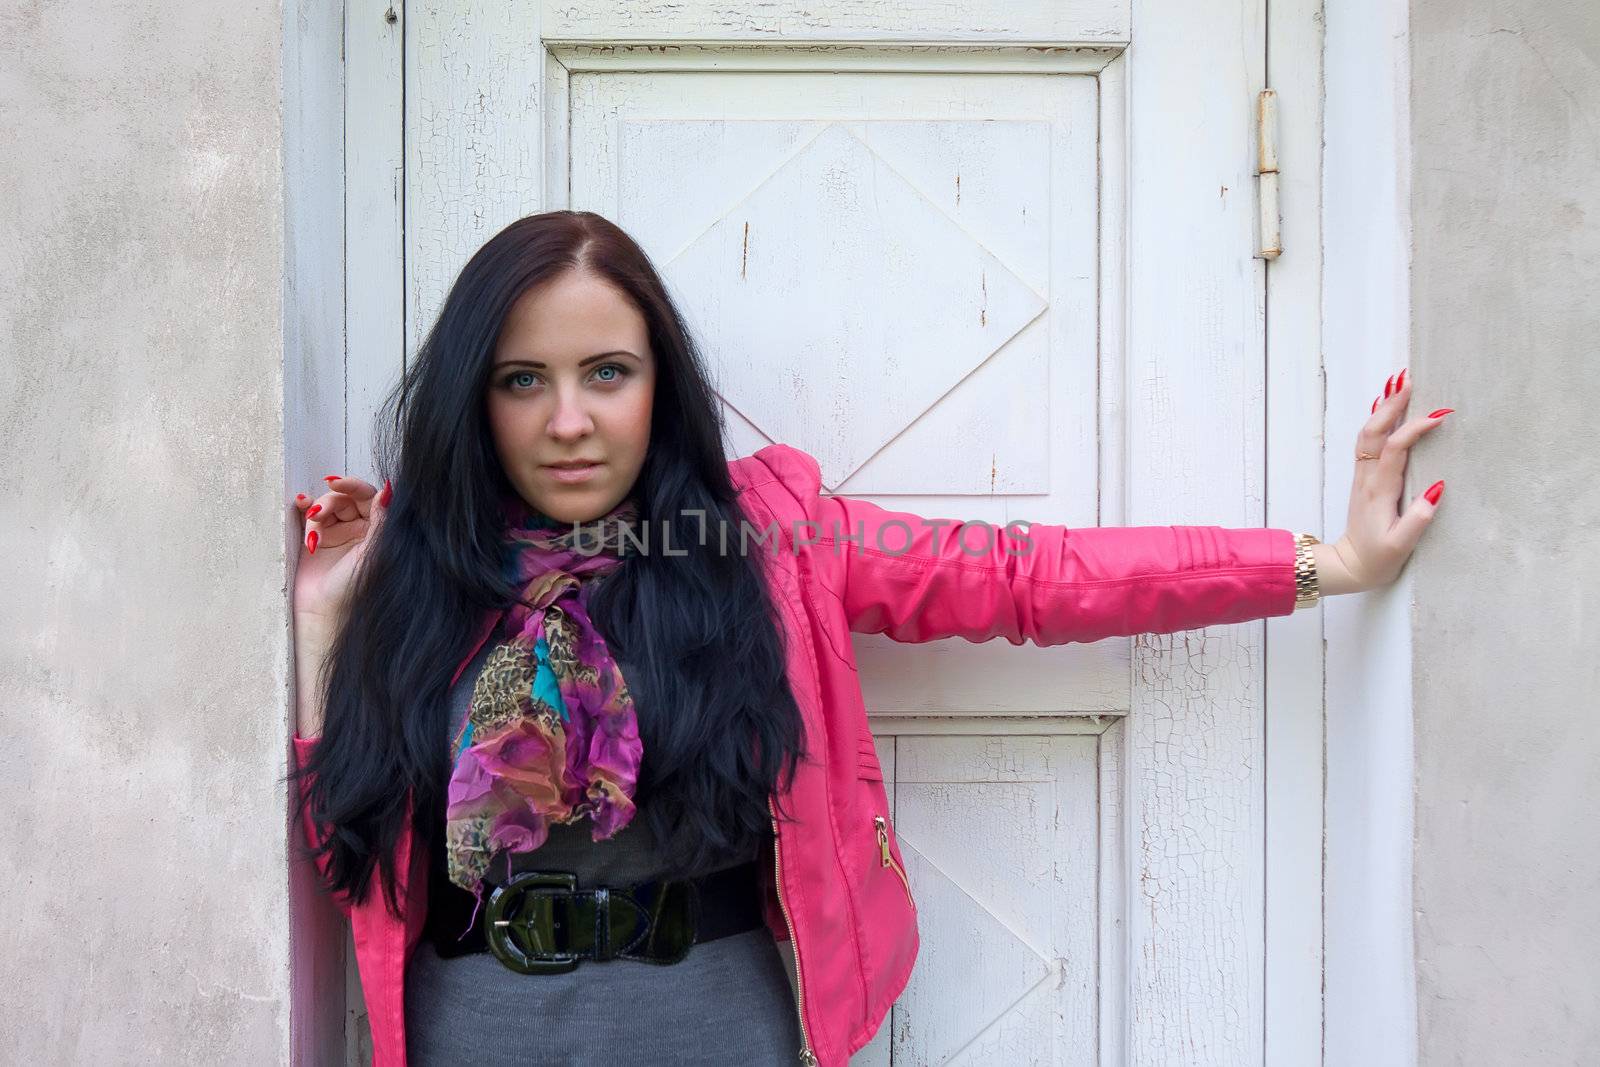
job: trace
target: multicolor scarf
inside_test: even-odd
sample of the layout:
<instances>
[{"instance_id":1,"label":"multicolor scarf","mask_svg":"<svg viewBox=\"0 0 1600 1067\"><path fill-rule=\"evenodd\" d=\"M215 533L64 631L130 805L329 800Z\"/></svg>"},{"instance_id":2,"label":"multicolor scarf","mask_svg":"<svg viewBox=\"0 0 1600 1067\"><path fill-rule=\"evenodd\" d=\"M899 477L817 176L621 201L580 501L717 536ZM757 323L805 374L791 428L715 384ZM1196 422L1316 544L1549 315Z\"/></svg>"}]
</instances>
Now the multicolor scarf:
<instances>
[{"instance_id":1,"label":"multicolor scarf","mask_svg":"<svg viewBox=\"0 0 1600 1067\"><path fill-rule=\"evenodd\" d=\"M587 608L592 579L615 570L622 562L624 532L637 518L637 504L627 499L598 521L561 527L518 500L507 503L504 545L507 573L523 591L496 629L503 639L491 651L475 683L466 722L453 744L454 768L448 785L445 842L449 880L482 900L482 882L495 852L530 852L545 844L550 823L571 823L589 815L595 842L611 837L630 821L642 750L634 704L625 681L602 636L592 626Z\"/></svg>"}]
</instances>

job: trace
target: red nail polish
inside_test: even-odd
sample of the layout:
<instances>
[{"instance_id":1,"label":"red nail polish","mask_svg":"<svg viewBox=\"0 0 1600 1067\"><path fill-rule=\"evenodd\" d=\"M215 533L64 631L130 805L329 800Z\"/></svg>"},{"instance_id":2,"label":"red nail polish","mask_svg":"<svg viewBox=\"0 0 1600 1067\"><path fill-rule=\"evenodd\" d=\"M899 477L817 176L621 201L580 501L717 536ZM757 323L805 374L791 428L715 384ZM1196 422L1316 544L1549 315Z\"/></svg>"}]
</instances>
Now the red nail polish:
<instances>
[{"instance_id":1,"label":"red nail polish","mask_svg":"<svg viewBox=\"0 0 1600 1067\"><path fill-rule=\"evenodd\" d=\"M1391 395L1394 388L1394 377L1392 374L1386 382L1383 396L1386 398Z\"/></svg>"},{"instance_id":2,"label":"red nail polish","mask_svg":"<svg viewBox=\"0 0 1600 1067\"><path fill-rule=\"evenodd\" d=\"M1444 489L1445 482L1440 480L1426 490L1424 494L1429 503L1436 505Z\"/></svg>"},{"instance_id":3,"label":"red nail polish","mask_svg":"<svg viewBox=\"0 0 1600 1067\"><path fill-rule=\"evenodd\" d=\"M310 518L313 517L319 513L322 509L322 505L318 504L312 506L307 512L306 518Z\"/></svg>"},{"instance_id":4,"label":"red nail polish","mask_svg":"<svg viewBox=\"0 0 1600 1067\"><path fill-rule=\"evenodd\" d=\"M307 541L309 553L314 555L319 539L319 535L317 531L313 530L308 535Z\"/></svg>"},{"instance_id":5,"label":"red nail polish","mask_svg":"<svg viewBox=\"0 0 1600 1067\"><path fill-rule=\"evenodd\" d=\"M297 493L295 499L298 501L303 501L307 499L306 495L302 493Z\"/></svg>"},{"instance_id":6,"label":"red nail polish","mask_svg":"<svg viewBox=\"0 0 1600 1067\"><path fill-rule=\"evenodd\" d=\"M1396 392L1400 391L1403 387L1406 374L1406 369L1403 369L1396 380L1395 389Z\"/></svg>"},{"instance_id":7,"label":"red nail polish","mask_svg":"<svg viewBox=\"0 0 1600 1067\"><path fill-rule=\"evenodd\" d=\"M342 476L336 475L330 475L326 476L325 475L323 480L330 483L337 480Z\"/></svg>"},{"instance_id":8,"label":"red nail polish","mask_svg":"<svg viewBox=\"0 0 1600 1067\"><path fill-rule=\"evenodd\" d=\"M1431 413L1426 417L1431 418L1439 418L1454 411L1454 409L1448 408L1441 408Z\"/></svg>"},{"instance_id":9,"label":"red nail polish","mask_svg":"<svg viewBox=\"0 0 1600 1067\"><path fill-rule=\"evenodd\" d=\"M387 507L392 499L392 487L389 479L386 479L383 488L378 497L378 502L380 506Z\"/></svg>"},{"instance_id":10,"label":"red nail polish","mask_svg":"<svg viewBox=\"0 0 1600 1067\"><path fill-rule=\"evenodd\" d=\"M1376 408L1381 398L1375 398L1369 413L1375 413Z\"/></svg>"}]
</instances>

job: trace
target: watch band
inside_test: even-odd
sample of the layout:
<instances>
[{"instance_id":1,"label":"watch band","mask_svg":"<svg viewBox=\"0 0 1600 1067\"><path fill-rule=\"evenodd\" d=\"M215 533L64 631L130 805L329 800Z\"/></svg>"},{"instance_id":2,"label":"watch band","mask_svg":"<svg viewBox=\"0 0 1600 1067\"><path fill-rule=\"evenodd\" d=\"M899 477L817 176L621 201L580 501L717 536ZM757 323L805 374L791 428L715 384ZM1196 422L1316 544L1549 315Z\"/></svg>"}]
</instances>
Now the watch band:
<instances>
[{"instance_id":1,"label":"watch band","mask_svg":"<svg viewBox=\"0 0 1600 1067\"><path fill-rule=\"evenodd\" d=\"M1315 536L1308 533L1297 533L1294 538L1296 550L1295 559L1295 582L1296 596L1294 610L1311 607L1319 601L1320 591L1315 557L1311 546L1321 543Z\"/></svg>"}]
</instances>

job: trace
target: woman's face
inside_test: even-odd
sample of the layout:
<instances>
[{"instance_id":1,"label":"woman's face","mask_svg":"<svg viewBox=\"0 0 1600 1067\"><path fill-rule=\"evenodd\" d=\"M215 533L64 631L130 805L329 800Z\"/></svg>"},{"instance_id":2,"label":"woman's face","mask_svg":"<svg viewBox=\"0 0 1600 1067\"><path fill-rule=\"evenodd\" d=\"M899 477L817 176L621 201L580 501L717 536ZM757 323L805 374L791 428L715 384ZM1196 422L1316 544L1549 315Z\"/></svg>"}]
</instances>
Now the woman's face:
<instances>
[{"instance_id":1,"label":"woman's face","mask_svg":"<svg viewBox=\"0 0 1600 1067\"><path fill-rule=\"evenodd\" d=\"M531 507L561 523L588 522L605 515L628 495L645 460L650 434L656 368L645 319L633 303L607 281L581 270L570 270L524 293L509 310L495 353L487 398L487 413L496 452L510 482ZM579 460L592 465L571 468Z\"/></svg>"}]
</instances>

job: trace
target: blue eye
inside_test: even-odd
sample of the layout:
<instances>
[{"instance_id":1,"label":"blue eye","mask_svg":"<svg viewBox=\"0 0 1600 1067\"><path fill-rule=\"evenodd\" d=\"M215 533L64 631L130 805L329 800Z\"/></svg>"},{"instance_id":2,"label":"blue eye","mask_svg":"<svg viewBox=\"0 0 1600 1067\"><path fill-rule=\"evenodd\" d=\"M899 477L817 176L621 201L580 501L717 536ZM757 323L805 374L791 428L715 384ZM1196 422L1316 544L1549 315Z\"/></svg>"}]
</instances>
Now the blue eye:
<instances>
[{"instance_id":1,"label":"blue eye","mask_svg":"<svg viewBox=\"0 0 1600 1067\"><path fill-rule=\"evenodd\" d=\"M507 386L513 386L516 381L521 378L536 379L537 376L528 371L517 371L503 379L503 384Z\"/></svg>"},{"instance_id":2,"label":"blue eye","mask_svg":"<svg viewBox=\"0 0 1600 1067\"><path fill-rule=\"evenodd\" d=\"M604 378L600 380L608 383L617 381L627 373L626 368L619 364L612 363L601 365L596 371L597 375L604 371L609 370L617 372L617 377Z\"/></svg>"}]
</instances>

